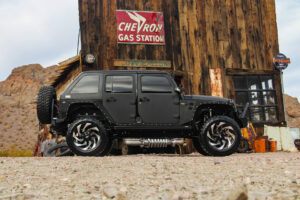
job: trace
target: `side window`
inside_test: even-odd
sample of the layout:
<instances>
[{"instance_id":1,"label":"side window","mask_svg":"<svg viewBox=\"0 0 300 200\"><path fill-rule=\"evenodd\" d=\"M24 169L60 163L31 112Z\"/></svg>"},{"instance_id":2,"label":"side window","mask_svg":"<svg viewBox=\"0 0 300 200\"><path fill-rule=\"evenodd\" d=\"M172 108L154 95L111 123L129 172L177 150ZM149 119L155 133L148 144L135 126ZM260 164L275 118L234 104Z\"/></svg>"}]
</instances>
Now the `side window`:
<instances>
[{"instance_id":1,"label":"side window","mask_svg":"<svg viewBox=\"0 0 300 200\"><path fill-rule=\"evenodd\" d=\"M131 93L133 90L133 77L131 76L108 76L106 77L105 90L106 92L119 93Z\"/></svg>"},{"instance_id":2,"label":"side window","mask_svg":"<svg viewBox=\"0 0 300 200\"><path fill-rule=\"evenodd\" d=\"M77 83L71 91L71 94L91 93L98 93L99 85L99 76L97 75L86 75L88 76L83 76Z\"/></svg>"},{"instance_id":3,"label":"side window","mask_svg":"<svg viewBox=\"0 0 300 200\"><path fill-rule=\"evenodd\" d=\"M141 79L141 88L142 92L147 93L171 93L172 91L172 86L171 86L169 81L166 77L160 76L142 76Z\"/></svg>"},{"instance_id":4,"label":"side window","mask_svg":"<svg viewBox=\"0 0 300 200\"><path fill-rule=\"evenodd\" d=\"M235 91L237 107L239 111L242 111L246 103L249 102L250 106L247 115L248 119L253 122L278 122L278 106L276 101L277 97L276 96L276 92L274 86L274 80L272 76L266 75L251 75L247 76L243 75L237 75L233 76Z\"/></svg>"}]
</instances>

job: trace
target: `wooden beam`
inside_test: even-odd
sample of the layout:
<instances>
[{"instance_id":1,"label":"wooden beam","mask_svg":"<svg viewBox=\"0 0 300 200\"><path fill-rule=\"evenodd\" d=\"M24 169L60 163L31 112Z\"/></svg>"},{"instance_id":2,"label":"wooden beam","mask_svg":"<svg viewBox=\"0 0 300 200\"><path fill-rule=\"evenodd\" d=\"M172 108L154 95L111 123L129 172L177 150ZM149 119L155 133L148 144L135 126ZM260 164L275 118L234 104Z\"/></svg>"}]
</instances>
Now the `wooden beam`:
<instances>
[{"instance_id":1,"label":"wooden beam","mask_svg":"<svg viewBox=\"0 0 300 200\"><path fill-rule=\"evenodd\" d=\"M249 69L233 68L231 69L226 69L226 75L266 75L264 74L272 75L281 73L279 71L274 69L275 70L261 70Z\"/></svg>"},{"instance_id":2,"label":"wooden beam","mask_svg":"<svg viewBox=\"0 0 300 200\"><path fill-rule=\"evenodd\" d=\"M165 60L145 60L127 59L122 60L118 59L115 59L113 63L113 66L116 67L126 67L143 68L171 68L171 61Z\"/></svg>"}]
</instances>

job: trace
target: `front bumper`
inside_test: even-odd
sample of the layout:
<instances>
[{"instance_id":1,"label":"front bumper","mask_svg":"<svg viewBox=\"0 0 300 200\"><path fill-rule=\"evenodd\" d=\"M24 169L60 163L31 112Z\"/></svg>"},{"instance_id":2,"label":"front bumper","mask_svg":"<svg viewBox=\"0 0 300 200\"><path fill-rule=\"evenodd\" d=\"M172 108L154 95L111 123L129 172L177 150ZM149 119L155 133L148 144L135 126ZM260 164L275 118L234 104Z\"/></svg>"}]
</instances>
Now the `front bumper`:
<instances>
[{"instance_id":1,"label":"front bumper","mask_svg":"<svg viewBox=\"0 0 300 200\"><path fill-rule=\"evenodd\" d=\"M244 117L245 118L239 118L240 123L238 124L240 124L240 128L244 128L247 127L248 123L248 119Z\"/></svg>"}]
</instances>

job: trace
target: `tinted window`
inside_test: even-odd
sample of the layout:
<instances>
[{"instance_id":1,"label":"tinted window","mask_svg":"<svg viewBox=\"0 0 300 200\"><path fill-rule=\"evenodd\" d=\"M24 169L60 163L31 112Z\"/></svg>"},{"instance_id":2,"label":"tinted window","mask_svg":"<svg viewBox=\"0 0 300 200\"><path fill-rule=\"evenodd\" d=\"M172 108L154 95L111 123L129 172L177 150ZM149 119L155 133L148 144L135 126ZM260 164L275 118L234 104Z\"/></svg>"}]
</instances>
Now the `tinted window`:
<instances>
[{"instance_id":1,"label":"tinted window","mask_svg":"<svg viewBox=\"0 0 300 200\"><path fill-rule=\"evenodd\" d=\"M105 89L106 87L106 92L121 93L131 93L133 90L133 80L132 76L107 76L106 78L106 82Z\"/></svg>"},{"instance_id":2,"label":"tinted window","mask_svg":"<svg viewBox=\"0 0 300 200\"><path fill-rule=\"evenodd\" d=\"M142 92L158 93L162 93L166 92L168 93L172 92L172 88L167 78L166 77L156 76L142 76L141 78L141 82Z\"/></svg>"},{"instance_id":3,"label":"tinted window","mask_svg":"<svg viewBox=\"0 0 300 200\"><path fill-rule=\"evenodd\" d=\"M72 90L71 92L72 94L81 93L98 93L99 81L99 76L97 75L92 75L88 76L83 76L80 80L75 86Z\"/></svg>"}]
</instances>

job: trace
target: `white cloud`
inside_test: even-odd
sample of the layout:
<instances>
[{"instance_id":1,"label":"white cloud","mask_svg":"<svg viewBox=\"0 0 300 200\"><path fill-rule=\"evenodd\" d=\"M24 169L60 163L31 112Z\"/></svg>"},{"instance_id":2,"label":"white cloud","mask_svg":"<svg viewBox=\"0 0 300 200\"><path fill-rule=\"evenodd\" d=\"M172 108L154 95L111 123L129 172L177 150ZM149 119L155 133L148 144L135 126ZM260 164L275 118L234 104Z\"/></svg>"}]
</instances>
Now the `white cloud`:
<instances>
[{"instance_id":1,"label":"white cloud","mask_svg":"<svg viewBox=\"0 0 300 200\"><path fill-rule=\"evenodd\" d=\"M39 63L45 66L53 65L69 57L76 55L77 45L77 40L79 28L78 11L78 4L77 0L53 0L49 1L45 0L11 0L9 1L0 1L0 66L1 72L0 77L0 81L4 80L10 73L12 69L21 65L35 63Z\"/></svg>"},{"instance_id":2,"label":"white cloud","mask_svg":"<svg viewBox=\"0 0 300 200\"><path fill-rule=\"evenodd\" d=\"M299 51L300 39L300 1L290 0L276 0L276 6L277 22L279 38L280 51L287 56L291 58L291 63L288 68L284 72L284 83L285 93L286 93L294 97L297 97L300 101L300 67L299 69L300 63L300 55Z\"/></svg>"}]
</instances>

